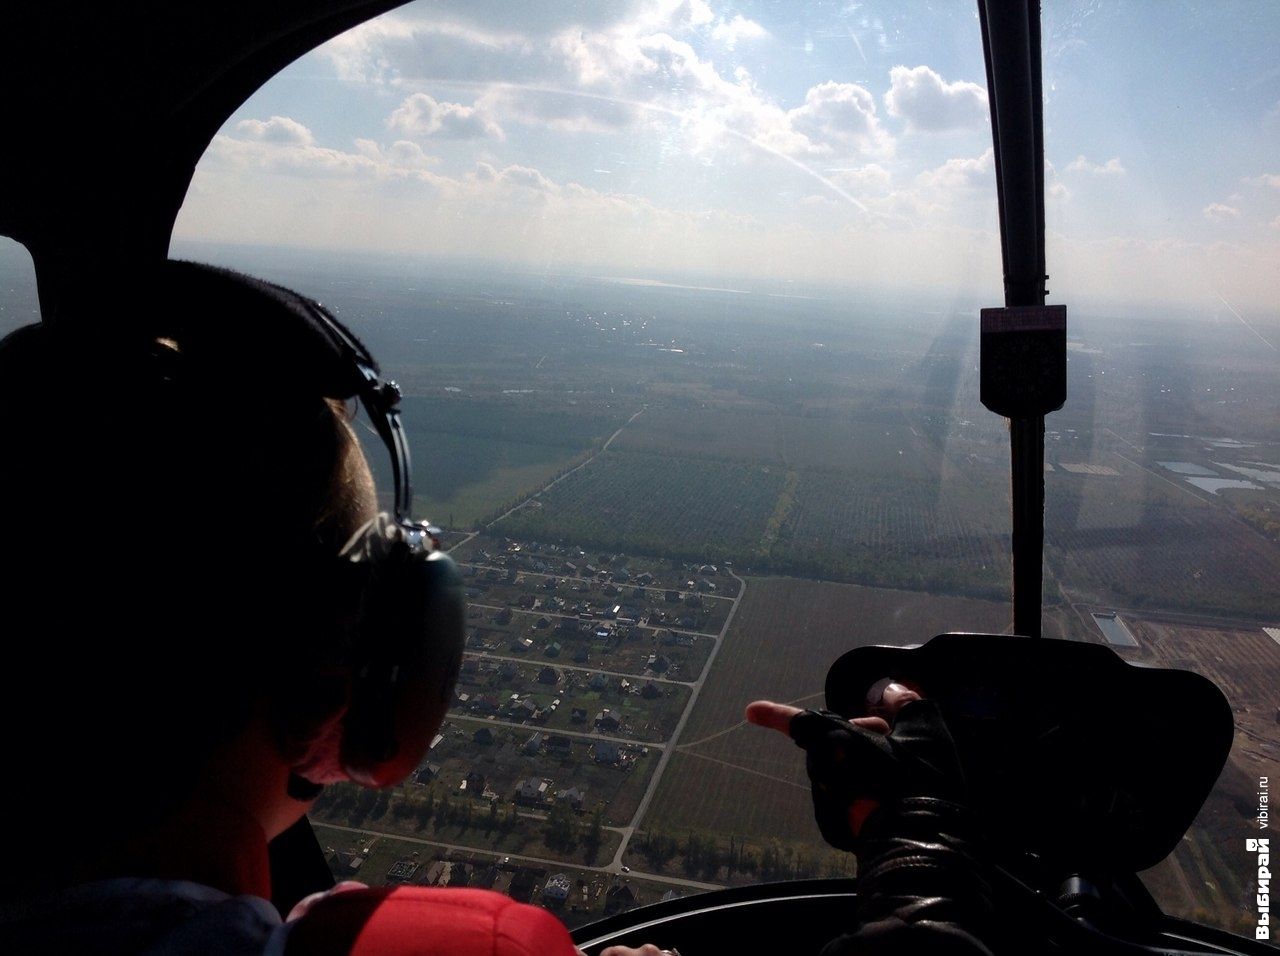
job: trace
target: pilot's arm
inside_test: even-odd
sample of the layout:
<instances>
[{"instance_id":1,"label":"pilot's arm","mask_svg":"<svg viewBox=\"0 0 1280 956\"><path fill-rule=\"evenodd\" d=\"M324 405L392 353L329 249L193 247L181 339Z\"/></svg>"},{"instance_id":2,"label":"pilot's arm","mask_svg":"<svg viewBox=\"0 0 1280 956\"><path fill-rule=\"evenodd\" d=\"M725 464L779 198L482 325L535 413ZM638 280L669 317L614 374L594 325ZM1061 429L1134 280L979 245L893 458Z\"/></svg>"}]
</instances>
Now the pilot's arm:
<instances>
[{"instance_id":1,"label":"pilot's arm","mask_svg":"<svg viewBox=\"0 0 1280 956\"><path fill-rule=\"evenodd\" d=\"M984 855L976 824L965 804L965 784L954 745L936 704L912 693L894 708L892 727L882 716L846 720L838 715L760 701L747 708L748 721L788 734L804 750L813 792L815 815L825 839L834 846L857 853L859 864L858 902L854 916L855 930L829 943L822 956L909 956L988 956L1001 951Z\"/></svg>"}]
</instances>

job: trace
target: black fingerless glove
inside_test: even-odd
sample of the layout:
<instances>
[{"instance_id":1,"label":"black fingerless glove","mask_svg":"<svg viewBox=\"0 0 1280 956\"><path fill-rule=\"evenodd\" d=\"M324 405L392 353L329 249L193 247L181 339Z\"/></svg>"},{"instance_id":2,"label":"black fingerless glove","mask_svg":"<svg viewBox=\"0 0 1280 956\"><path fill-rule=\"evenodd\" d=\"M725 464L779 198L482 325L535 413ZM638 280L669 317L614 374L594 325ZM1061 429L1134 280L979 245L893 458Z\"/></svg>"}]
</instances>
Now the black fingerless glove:
<instances>
[{"instance_id":1,"label":"black fingerless glove","mask_svg":"<svg viewBox=\"0 0 1280 956\"><path fill-rule=\"evenodd\" d=\"M934 701L920 700L907 703L899 713L890 736L856 727L840 715L827 711L806 711L793 717L789 735L806 753L806 768L810 779L815 815L825 841L838 848L857 852L860 820L851 820L851 807L874 815L907 797L932 797L963 804L965 793L964 779L952 738Z\"/></svg>"},{"instance_id":2,"label":"black fingerless glove","mask_svg":"<svg viewBox=\"0 0 1280 956\"><path fill-rule=\"evenodd\" d=\"M823 956L892 954L896 955L990 956L998 928L975 821L965 805L965 782L954 744L935 702L920 700L904 705L889 736L855 727L836 713L809 711L794 717L790 729L794 741L805 750L818 826L829 844L855 852L859 857L858 932L831 942Z\"/></svg>"}]
</instances>

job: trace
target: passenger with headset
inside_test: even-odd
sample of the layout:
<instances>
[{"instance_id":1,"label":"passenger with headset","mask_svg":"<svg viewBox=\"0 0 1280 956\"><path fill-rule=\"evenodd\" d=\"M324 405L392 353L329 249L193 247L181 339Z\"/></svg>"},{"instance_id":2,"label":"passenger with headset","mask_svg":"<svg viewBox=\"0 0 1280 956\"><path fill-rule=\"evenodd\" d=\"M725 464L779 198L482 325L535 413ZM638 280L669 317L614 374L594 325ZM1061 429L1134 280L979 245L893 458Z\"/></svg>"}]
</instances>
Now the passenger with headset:
<instances>
[{"instance_id":1,"label":"passenger with headset","mask_svg":"<svg viewBox=\"0 0 1280 956\"><path fill-rule=\"evenodd\" d=\"M548 912L487 891L340 886L304 899L284 919L268 899L293 897L269 862L268 841L292 831L324 784L345 779L378 788L402 781L419 764L451 701L462 655L464 613L460 578L429 526L412 521L409 465L395 386L383 381L368 350L319 304L280 287L208 266L171 262L139 283L136 301L108 323L89 295L73 313L18 330L0 342L0 429L8 455L0 474L0 537L11 557L0 615L10 681L2 712L8 767L9 864L0 873L0 951L64 953L469 953L571 956L577 952L563 926ZM809 751L819 821L830 842L849 838L847 809L863 791L847 787L848 766L829 772L832 753L868 758L883 781L918 777L918 756L946 754L906 728L936 734L922 701L885 739L835 717L753 704L752 721L789 733ZM878 845L892 858L882 893L864 895L862 921L889 914L848 941L898 944L908 911L934 925L962 910L902 893L901 881L955 887L969 873L957 844L920 854L888 832ZM373 481L346 412L358 398L393 459L394 511L377 515ZM908 803L927 833L957 812L944 800L922 808L913 790ZM943 936L947 952L986 952L960 927ZM667 950L616 947L603 956L647 956ZM911 785L932 793L943 783L928 773ZM932 952L929 930L906 935Z\"/></svg>"},{"instance_id":2,"label":"passenger with headset","mask_svg":"<svg viewBox=\"0 0 1280 956\"><path fill-rule=\"evenodd\" d=\"M273 907L268 841L292 827L326 783L345 779L380 788L401 781L421 760L451 701L462 652L464 615L460 578L428 527L411 520L408 460L393 386L382 381L369 352L318 304L282 288L209 267L171 262L137 285L137 298L118 316L101 304L19 330L0 343L0 418L7 454L0 476L0 536L11 559L1 611L10 681L3 705L13 834L0 907L0 952L106 953L423 952L574 954L567 931L551 914L492 892L411 889L337 891L307 901L287 923ZM394 512L377 514L372 478L345 411L357 397L393 456Z\"/></svg>"}]
</instances>

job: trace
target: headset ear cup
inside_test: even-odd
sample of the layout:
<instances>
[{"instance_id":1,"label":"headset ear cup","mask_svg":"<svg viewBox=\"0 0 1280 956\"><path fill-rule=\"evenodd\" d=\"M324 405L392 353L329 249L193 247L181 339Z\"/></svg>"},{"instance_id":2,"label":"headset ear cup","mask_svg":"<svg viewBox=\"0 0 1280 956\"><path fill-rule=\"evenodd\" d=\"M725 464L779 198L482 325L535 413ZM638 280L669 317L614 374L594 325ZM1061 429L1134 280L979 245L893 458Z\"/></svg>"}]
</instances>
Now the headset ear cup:
<instances>
[{"instance_id":1,"label":"headset ear cup","mask_svg":"<svg viewBox=\"0 0 1280 956\"><path fill-rule=\"evenodd\" d=\"M388 787L407 777L422 759L451 702L461 662L465 628L464 584L454 562L445 552L416 553L401 544L370 566L356 629L350 702L343 728L340 764L350 779L367 786ZM381 534L382 516L369 533Z\"/></svg>"}]
</instances>

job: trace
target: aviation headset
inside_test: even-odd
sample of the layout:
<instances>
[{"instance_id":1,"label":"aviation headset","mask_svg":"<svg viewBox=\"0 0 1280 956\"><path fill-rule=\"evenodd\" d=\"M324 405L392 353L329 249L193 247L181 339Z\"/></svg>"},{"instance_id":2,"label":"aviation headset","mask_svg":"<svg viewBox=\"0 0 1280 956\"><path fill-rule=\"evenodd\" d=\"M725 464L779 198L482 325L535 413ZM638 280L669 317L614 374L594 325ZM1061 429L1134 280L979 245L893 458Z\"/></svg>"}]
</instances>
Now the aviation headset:
<instances>
[{"instance_id":1,"label":"aviation headset","mask_svg":"<svg viewBox=\"0 0 1280 956\"><path fill-rule=\"evenodd\" d=\"M216 347L243 354L250 334L255 348L265 350L267 363L287 364L289 385L323 398L346 400L357 397L390 454L394 484L393 513L381 513L356 532L326 570L344 591L343 604L355 610L348 628L346 661L352 679L346 710L318 746L319 757L290 779L289 793L297 799L312 799L325 783L348 778L367 786L390 786L409 775L426 752L436 724L450 702L460 666L464 634L464 604L461 578L451 558L440 547L438 529L411 519L410 453L400 419L398 386L382 378L376 362L362 343L319 303L283 287L226 270L191 262L166 262L159 285L180 302L214 304L219 329L197 328L209 319L192 323L193 334L203 336ZM238 335L237 323L244 323L244 335Z\"/></svg>"}]
</instances>

